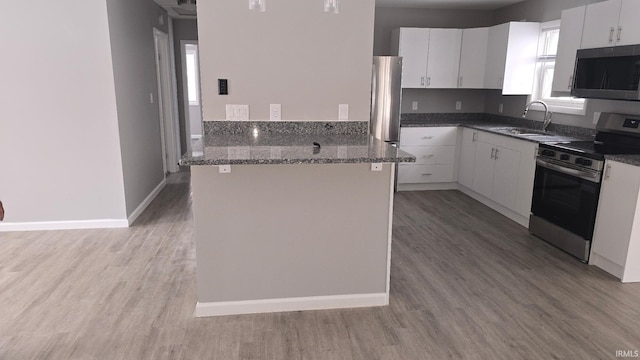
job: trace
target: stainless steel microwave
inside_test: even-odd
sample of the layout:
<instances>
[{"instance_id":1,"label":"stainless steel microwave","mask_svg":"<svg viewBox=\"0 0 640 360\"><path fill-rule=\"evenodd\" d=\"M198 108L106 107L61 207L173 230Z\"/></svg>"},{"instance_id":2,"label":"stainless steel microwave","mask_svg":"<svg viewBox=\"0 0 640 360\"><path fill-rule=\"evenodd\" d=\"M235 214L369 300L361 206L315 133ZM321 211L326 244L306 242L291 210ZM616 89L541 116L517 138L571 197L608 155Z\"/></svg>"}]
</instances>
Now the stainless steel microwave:
<instances>
[{"instance_id":1,"label":"stainless steel microwave","mask_svg":"<svg viewBox=\"0 0 640 360\"><path fill-rule=\"evenodd\" d=\"M581 98L590 98L622 100L640 101L640 45L629 45L603 48L583 49L577 51L576 64L574 72L574 80L570 95Z\"/></svg>"}]
</instances>

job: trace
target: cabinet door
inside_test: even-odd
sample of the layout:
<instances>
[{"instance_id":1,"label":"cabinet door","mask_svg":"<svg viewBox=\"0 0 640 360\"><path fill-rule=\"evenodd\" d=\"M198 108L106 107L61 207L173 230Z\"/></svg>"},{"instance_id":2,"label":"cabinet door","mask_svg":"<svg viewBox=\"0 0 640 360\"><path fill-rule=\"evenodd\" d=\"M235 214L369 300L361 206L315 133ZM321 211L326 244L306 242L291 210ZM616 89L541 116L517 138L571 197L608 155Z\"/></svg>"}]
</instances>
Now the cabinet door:
<instances>
[{"instance_id":1,"label":"cabinet door","mask_svg":"<svg viewBox=\"0 0 640 360\"><path fill-rule=\"evenodd\" d=\"M462 37L462 30L458 29L430 29L429 40L429 46L427 66L427 73L426 88L456 88L458 83L458 79L460 56Z\"/></svg>"},{"instance_id":2,"label":"cabinet door","mask_svg":"<svg viewBox=\"0 0 640 360\"><path fill-rule=\"evenodd\" d=\"M462 132L462 141L460 149L460 153L458 173L458 182L462 185L468 188L472 188L473 184L474 170L476 160L477 140L477 131L466 128L465 127Z\"/></svg>"},{"instance_id":3,"label":"cabinet door","mask_svg":"<svg viewBox=\"0 0 640 360\"><path fill-rule=\"evenodd\" d=\"M631 165L607 161L599 199L597 214L592 246L592 252L602 256L620 266L624 268L638 200L638 191L640 187L640 168Z\"/></svg>"},{"instance_id":4,"label":"cabinet door","mask_svg":"<svg viewBox=\"0 0 640 360\"><path fill-rule=\"evenodd\" d=\"M636 0L622 0L622 3L618 27L616 31L620 31L620 33L616 32L617 45L631 45L640 43L640 22L638 19L638 15L640 15L640 1Z\"/></svg>"},{"instance_id":5,"label":"cabinet door","mask_svg":"<svg viewBox=\"0 0 640 360\"><path fill-rule=\"evenodd\" d=\"M594 48L611 46L615 45L615 41L622 0L611 0L592 4L586 7L586 11L584 25L581 48ZM638 14L629 14L631 16Z\"/></svg>"},{"instance_id":6,"label":"cabinet door","mask_svg":"<svg viewBox=\"0 0 640 360\"><path fill-rule=\"evenodd\" d=\"M573 83L573 77L577 51L580 47L582 40L582 36L586 6L583 6L562 11L561 23L558 46L554 71L552 90L554 92L569 93Z\"/></svg>"},{"instance_id":7,"label":"cabinet door","mask_svg":"<svg viewBox=\"0 0 640 360\"><path fill-rule=\"evenodd\" d=\"M484 87L486 63L487 59L487 52L489 32L489 28L476 28L472 29L464 29L462 32L462 40L460 60L460 67L458 85L459 88L465 88L480 89Z\"/></svg>"},{"instance_id":8,"label":"cabinet door","mask_svg":"<svg viewBox=\"0 0 640 360\"><path fill-rule=\"evenodd\" d=\"M402 84L402 88L424 88L426 83L426 75L429 44L429 29L417 28L401 28L399 31L399 48L398 55L403 57Z\"/></svg>"},{"instance_id":9,"label":"cabinet door","mask_svg":"<svg viewBox=\"0 0 640 360\"><path fill-rule=\"evenodd\" d=\"M494 170L495 162L493 157L496 147L492 144L478 141L477 144L477 149L473 176L472 187L473 190L491 199L493 184Z\"/></svg>"},{"instance_id":10,"label":"cabinet door","mask_svg":"<svg viewBox=\"0 0 640 360\"><path fill-rule=\"evenodd\" d=\"M509 24L507 50L503 73L502 92L503 95L529 95L532 93L537 59L537 50L540 34L540 24L536 22L513 22Z\"/></svg>"},{"instance_id":11,"label":"cabinet door","mask_svg":"<svg viewBox=\"0 0 640 360\"><path fill-rule=\"evenodd\" d=\"M527 218L530 216L531 212L535 173L536 163L536 158L538 150L538 145L535 143L523 141L520 147L520 156L518 180L518 187L516 191L516 205L514 211Z\"/></svg>"},{"instance_id":12,"label":"cabinet door","mask_svg":"<svg viewBox=\"0 0 640 360\"><path fill-rule=\"evenodd\" d=\"M517 199L516 197L519 171L520 153L513 150L496 146L495 157L494 155L495 162L493 184L491 198L498 203L510 209L515 209Z\"/></svg>"},{"instance_id":13,"label":"cabinet door","mask_svg":"<svg viewBox=\"0 0 640 360\"><path fill-rule=\"evenodd\" d=\"M504 74L506 62L507 49L509 34L509 23L508 23L490 27L489 29L486 66L485 81L485 88L490 89L502 89L504 78Z\"/></svg>"}]
</instances>

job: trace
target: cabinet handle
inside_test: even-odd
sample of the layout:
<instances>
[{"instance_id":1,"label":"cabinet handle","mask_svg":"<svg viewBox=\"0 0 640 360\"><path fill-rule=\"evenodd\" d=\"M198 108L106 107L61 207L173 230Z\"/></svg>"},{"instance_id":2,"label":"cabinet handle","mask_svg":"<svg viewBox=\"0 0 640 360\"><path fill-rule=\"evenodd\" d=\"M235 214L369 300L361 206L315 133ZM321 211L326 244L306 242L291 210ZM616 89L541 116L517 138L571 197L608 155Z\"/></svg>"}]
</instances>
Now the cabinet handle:
<instances>
[{"instance_id":1,"label":"cabinet handle","mask_svg":"<svg viewBox=\"0 0 640 360\"><path fill-rule=\"evenodd\" d=\"M495 149L495 153L494 158L496 161L498 158L499 149Z\"/></svg>"},{"instance_id":2,"label":"cabinet handle","mask_svg":"<svg viewBox=\"0 0 640 360\"><path fill-rule=\"evenodd\" d=\"M609 179L611 170L611 165L609 164L607 164L605 170L605 174L604 178L605 180Z\"/></svg>"},{"instance_id":3,"label":"cabinet handle","mask_svg":"<svg viewBox=\"0 0 640 360\"><path fill-rule=\"evenodd\" d=\"M611 27L610 30L609 43L612 43L613 42L613 38L615 30L615 28L613 27Z\"/></svg>"},{"instance_id":4,"label":"cabinet handle","mask_svg":"<svg viewBox=\"0 0 640 360\"><path fill-rule=\"evenodd\" d=\"M572 76L574 75L570 76L569 80L568 89L571 89L573 84L573 80L574 76Z\"/></svg>"},{"instance_id":5,"label":"cabinet handle","mask_svg":"<svg viewBox=\"0 0 640 360\"><path fill-rule=\"evenodd\" d=\"M430 77L427 77L427 86L430 86L431 82L431 81Z\"/></svg>"},{"instance_id":6,"label":"cabinet handle","mask_svg":"<svg viewBox=\"0 0 640 360\"><path fill-rule=\"evenodd\" d=\"M473 142L477 141L478 135L478 133L477 132L473 132L472 141Z\"/></svg>"},{"instance_id":7,"label":"cabinet handle","mask_svg":"<svg viewBox=\"0 0 640 360\"><path fill-rule=\"evenodd\" d=\"M424 176L430 176L433 174L431 173L424 173L420 175Z\"/></svg>"},{"instance_id":8,"label":"cabinet handle","mask_svg":"<svg viewBox=\"0 0 640 360\"><path fill-rule=\"evenodd\" d=\"M433 136L425 136L421 138L424 140L428 140L433 138Z\"/></svg>"},{"instance_id":9,"label":"cabinet handle","mask_svg":"<svg viewBox=\"0 0 640 360\"><path fill-rule=\"evenodd\" d=\"M428 154L430 155L423 155L423 158L432 158L435 156L432 154Z\"/></svg>"},{"instance_id":10,"label":"cabinet handle","mask_svg":"<svg viewBox=\"0 0 640 360\"><path fill-rule=\"evenodd\" d=\"M423 75L421 78L421 86L425 86L425 78Z\"/></svg>"},{"instance_id":11,"label":"cabinet handle","mask_svg":"<svg viewBox=\"0 0 640 360\"><path fill-rule=\"evenodd\" d=\"M493 148L491 150L491 154L490 158L493 159L494 159L495 154L496 150L497 149Z\"/></svg>"},{"instance_id":12,"label":"cabinet handle","mask_svg":"<svg viewBox=\"0 0 640 360\"><path fill-rule=\"evenodd\" d=\"M621 40L621 36L622 28L620 25L618 28L617 41L619 42Z\"/></svg>"}]
</instances>

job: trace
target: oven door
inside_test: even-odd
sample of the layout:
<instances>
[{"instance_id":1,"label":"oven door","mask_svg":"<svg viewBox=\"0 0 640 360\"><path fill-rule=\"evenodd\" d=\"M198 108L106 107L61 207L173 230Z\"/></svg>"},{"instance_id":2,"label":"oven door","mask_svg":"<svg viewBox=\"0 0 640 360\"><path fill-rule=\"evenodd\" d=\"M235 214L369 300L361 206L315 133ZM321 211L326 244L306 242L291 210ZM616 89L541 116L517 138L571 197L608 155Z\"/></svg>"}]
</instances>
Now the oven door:
<instances>
[{"instance_id":1,"label":"oven door","mask_svg":"<svg viewBox=\"0 0 640 360\"><path fill-rule=\"evenodd\" d=\"M591 240L593 233L601 180L601 173L594 171L571 167L548 160L537 159L532 205L532 214L546 220L587 240Z\"/></svg>"}]
</instances>

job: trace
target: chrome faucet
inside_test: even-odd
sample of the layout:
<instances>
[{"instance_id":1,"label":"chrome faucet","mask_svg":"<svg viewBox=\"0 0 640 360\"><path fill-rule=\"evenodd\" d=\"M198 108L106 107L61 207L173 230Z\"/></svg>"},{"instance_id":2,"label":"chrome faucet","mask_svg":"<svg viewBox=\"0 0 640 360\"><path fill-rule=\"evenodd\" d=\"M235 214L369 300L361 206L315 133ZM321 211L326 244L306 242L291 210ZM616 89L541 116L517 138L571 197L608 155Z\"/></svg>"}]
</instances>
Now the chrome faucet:
<instances>
[{"instance_id":1,"label":"chrome faucet","mask_svg":"<svg viewBox=\"0 0 640 360\"><path fill-rule=\"evenodd\" d=\"M526 105L524 112L522 117L525 118L528 112L531 105L535 103L541 104L544 108L545 110L543 122L543 126L542 130L546 132L548 127L551 123L553 113L549 110L548 105L543 101L539 100L535 100Z\"/></svg>"}]
</instances>

